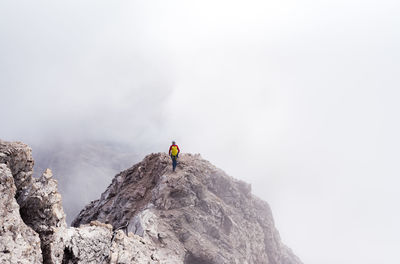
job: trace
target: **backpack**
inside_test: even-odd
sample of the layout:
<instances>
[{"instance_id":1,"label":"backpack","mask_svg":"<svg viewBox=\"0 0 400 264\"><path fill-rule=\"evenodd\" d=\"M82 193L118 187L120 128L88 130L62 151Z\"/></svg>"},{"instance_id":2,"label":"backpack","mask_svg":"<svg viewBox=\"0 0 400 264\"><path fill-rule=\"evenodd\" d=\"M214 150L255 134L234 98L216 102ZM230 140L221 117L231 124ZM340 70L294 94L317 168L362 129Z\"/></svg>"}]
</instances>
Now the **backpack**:
<instances>
[{"instance_id":1,"label":"backpack","mask_svg":"<svg viewBox=\"0 0 400 264\"><path fill-rule=\"evenodd\" d=\"M178 147L175 145L174 144L171 148L171 155L173 156L177 156L178 152Z\"/></svg>"}]
</instances>

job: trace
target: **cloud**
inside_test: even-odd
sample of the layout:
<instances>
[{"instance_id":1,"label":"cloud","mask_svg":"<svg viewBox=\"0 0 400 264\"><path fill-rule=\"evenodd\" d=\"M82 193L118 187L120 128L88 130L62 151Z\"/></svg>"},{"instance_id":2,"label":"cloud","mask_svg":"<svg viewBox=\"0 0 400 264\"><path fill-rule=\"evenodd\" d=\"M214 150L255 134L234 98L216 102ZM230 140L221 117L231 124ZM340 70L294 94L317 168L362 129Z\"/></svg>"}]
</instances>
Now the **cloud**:
<instances>
[{"instance_id":1,"label":"cloud","mask_svg":"<svg viewBox=\"0 0 400 264\"><path fill-rule=\"evenodd\" d=\"M133 144L139 153L164 150L172 139L176 139L183 151L200 153L233 176L252 182L255 193L271 203L278 227L285 241L307 263L376 263L377 257L386 256L386 263L395 262L394 247L400 231L394 224L400 217L393 209L399 197L393 186L398 186L397 167L399 142L398 105L399 32L398 3L394 1L290 1L268 2L255 1L206 1L198 2L176 1L131 2L113 1L69 1L64 3L3 1L0 10L0 84L2 121L1 137L36 144L52 141L109 140ZM354 252L347 250L358 244Z\"/></svg>"}]
</instances>

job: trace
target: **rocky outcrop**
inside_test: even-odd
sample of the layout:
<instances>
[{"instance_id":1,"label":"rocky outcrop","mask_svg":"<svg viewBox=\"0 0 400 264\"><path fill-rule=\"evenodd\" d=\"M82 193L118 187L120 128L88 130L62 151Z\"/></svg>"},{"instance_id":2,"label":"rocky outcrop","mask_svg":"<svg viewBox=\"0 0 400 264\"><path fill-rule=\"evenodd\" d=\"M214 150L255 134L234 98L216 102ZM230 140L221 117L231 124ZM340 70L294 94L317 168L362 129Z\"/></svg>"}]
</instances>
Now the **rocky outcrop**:
<instances>
[{"instance_id":1,"label":"rocky outcrop","mask_svg":"<svg viewBox=\"0 0 400 264\"><path fill-rule=\"evenodd\" d=\"M126 264L131 263L160 263L157 257L157 250L149 241L132 234L128 236L120 230L113 230L112 226L103 224L95 221L79 228L66 228L65 216L62 206L61 196L57 190L57 181L53 179L51 171L47 168L40 178L33 178L33 161L30 148L25 144L18 142L6 142L0 140L0 229L0 263L16 263L20 264L45 263L51 264L102 263Z\"/></svg>"},{"instance_id":2,"label":"rocky outcrop","mask_svg":"<svg viewBox=\"0 0 400 264\"><path fill-rule=\"evenodd\" d=\"M140 264L171 263L179 263L177 258L169 250L165 251L170 254L165 254L156 247L152 241L129 232L128 237L123 230L113 230L111 225L102 223L97 221L93 221L87 225L83 225L78 228L72 228L68 229L68 242L65 249L63 264L85 263L96 264L100 263L123 264L135 263Z\"/></svg>"},{"instance_id":3,"label":"rocky outcrop","mask_svg":"<svg viewBox=\"0 0 400 264\"><path fill-rule=\"evenodd\" d=\"M10 169L4 164L0 164L0 263L19 263L23 264L42 263L42 258L39 235L24 223L19 214L19 206L14 197L16 193L16 189Z\"/></svg>"},{"instance_id":4,"label":"rocky outcrop","mask_svg":"<svg viewBox=\"0 0 400 264\"><path fill-rule=\"evenodd\" d=\"M63 257L64 242L64 235L66 227L65 216L61 202L61 196L57 190L57 182L54 178L53 180L51 171L48 168L39 179L32 179L31 185L25 187L24 191L20 195L17 200L20 205L21 216L26 224L39 234L41 242L41 247L43 255L44 263L60 263Z\"/></svg>"},{"instance_id":5,"label":"rocky outcrop","mask_svg":"<svg viewBox=\"0 0 400 264\"><path fill-rule=\"evenodd\" d=\"M250 185L234 179L197 155L186 154L180 157L177 172L172 174L170 158L165 154L160 153L147 156L143 161L116 175L111 184L98 200L92 202L83 209L73 223L74 227L67 228L60 194L57 189L57 182L48 168L39 178L32 177L34 164L29 146L19 142L5 142L0 140L0 263L44 263L55 264L100 263L127 264L131 263L146 264L158 263L169 264L223 264L227 263L248 264L301 264L300 260L281 242L278 232L275 228L270 208L267 203L252 195Z\"/></svg>"},{"instance_id":6,"label":"rocky outcrop","mask_svg":"<svg viewBox=\"0 0 400 264\"><path fill-rule=\"evenodd\" d=\"M32 177L34 164L30 147L20 142L8 142L0 141L0 149L1 157L0 162L8 165L12 173L17 191L15 196L16 200L20 207L20 215L24 222L34 230L39 235L42 255L43 254L43 263L61 263L63 255L64 242L63 239L66 226L64 214L61 201L61 196L58 192L57 187L57 181L53 179L51 171L47 169L40 178L36 178Z\"/></svg>"},{"instance_id":7,"label":"rocky outcrop","mask_svg":"<svg viewBox=\"0 0 400 264\"><path fill-rule=\"evenodd\" d=\"M250 185L234 179L202 158L198 155L185 154L181 156L177 172L171 173L170 160L166 154L159 153L147 156L143 161L115 176L111 184L98 200L91 202L72 223L77 227L95 220L111 224L116 227L126 225L126 230L149 240L162 251L163 248L173 252L176 257L176 261L166 260L160 263L187 263L220 264L224 263L289 264L301 263L297 257L281 242L278 232L275 228L271 211L267 203L252 195Z\"/></svg>"}]
</instances>

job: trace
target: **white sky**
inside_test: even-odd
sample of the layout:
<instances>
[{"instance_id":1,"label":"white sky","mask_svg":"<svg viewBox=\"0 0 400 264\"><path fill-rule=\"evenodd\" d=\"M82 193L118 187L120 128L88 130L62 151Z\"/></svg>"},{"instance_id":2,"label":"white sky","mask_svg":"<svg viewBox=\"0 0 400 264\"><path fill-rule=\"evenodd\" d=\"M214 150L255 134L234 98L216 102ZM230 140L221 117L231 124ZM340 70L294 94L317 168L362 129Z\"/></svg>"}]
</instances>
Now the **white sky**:
<instances>
[{"instance_id":1,"label":"white sky","mask_svg":"<svg viewBox=\"0 0 400 264\"><path fill-rule=\"evenodd\" d=\"M7 140L22 140L28 143L44 142L56 139L95 138L134 143L145 154L150 151L165 151L172 138L178 142L183 151L199 153L233 176L252 183L254 193L271 203L276 223L284 241L307 264L383 264L400 263L399 192L399 138L400 2L387 0L293 1L171 1L1 1L0 9L0 110L3 115L0 124L0 137Z\"/></svg>"}]
</instances>

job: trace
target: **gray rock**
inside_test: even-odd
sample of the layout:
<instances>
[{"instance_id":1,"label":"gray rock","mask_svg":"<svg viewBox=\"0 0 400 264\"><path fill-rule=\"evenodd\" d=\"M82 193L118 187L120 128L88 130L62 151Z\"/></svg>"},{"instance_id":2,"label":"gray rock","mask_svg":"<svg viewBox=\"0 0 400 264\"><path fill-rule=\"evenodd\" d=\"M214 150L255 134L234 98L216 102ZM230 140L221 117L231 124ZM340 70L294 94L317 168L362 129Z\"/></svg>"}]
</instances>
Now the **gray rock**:
<instances>
[{"instance_id":1,"label":"gray rock","mask_svg":"<svg viewBox=\"0 0 400 264\"><path fill-rule=\"evenodd\" d=\"M116 227L129 223L128 230L149 240L158 248L166 247L174 252L178 252L180 260L185 263L220 264L224 263L285 264L298 264L302 262L281 242L279 234L275 227L271 211L267 203L251 194L251 186L241 181L236 180L197 155L184 154L180 156L177 172L171 173L170 158L165 154L160 153L149 155L141 162L115 176L111 184L99 199L86 206L72 223L77 227L95 220L109 223Z\"/></svg>"},{"instance_id":2,"label":"gray rock","mask_svg":"<svg viewBox=\"0 0 400 264\"><path fill-rule=\"evenodd\" d=\"M40 178L33 178L33 160L30 147L20 142L8 142L0 141L0 152L5 154L0 162L7 164L11 171L14 179L17 192L16 193L17 201L20 207L20 215L24 222L34 230L39 235L42 254L44 263L61 263L63 256L64 247L63 234L66 228L65 215L62 206L61 196L58 192L57 187L57 181L53 179L51 171L47 169Z\"/></svg>"},{"instance_id":3,"label":"gray rock","mask_svg":"<svg viewBox=\"0 0 400 264\"><path fill-rule=\"evenodd\" d=\"M130 232L128 236L121 230L112 231L112 226L97 221L93 221L88 225L83 225L78 228L68 228L68 237L64 257L63 264L73 264L77 263L94 264L104 263L117 264L128 264L132 263L143 264L163 263L170 264L177 264L182 262L178 255L169 250L161 251L157 249L151 240L137 236Z\"/></svg>"},{"instance_id":4,"label":"gray rock","mask_svg":"<svg viewBox=\"0 0 400 264\"><path fill-rule=\"evenodd\" d=\"M89 225L85 225L80 228L66 228L65 216L62 206L62 200L57 188L57 181L53 179L51 171L47 168L40 178L33 178L33 161L30 147L20 142L6 142L0 140L0 222L1 226L0 233L0 263L20 264L37 263L61 264L114 263L124 264L133 263L143 264L158 263L182 263L179 255L168 249L158 249L151 240L137 236L132 233L126 234L121 230L114 230L111 225L93 221Z\"/></svg>"},{"instance_id":5,"label":"gray rock","mask_svg":"<svg viewBox=\"0 0 400 264\"><path fill-rule=\"evenodd\" d=\"M14 182L11 172L5 164L0 164L0 263L18 263L23 264L42 263L42 255L40 247L40 242L39 235L24 223L19 214L19 206L14 197L16 192L16 188Z\"/></svg>"}]
</instances>

